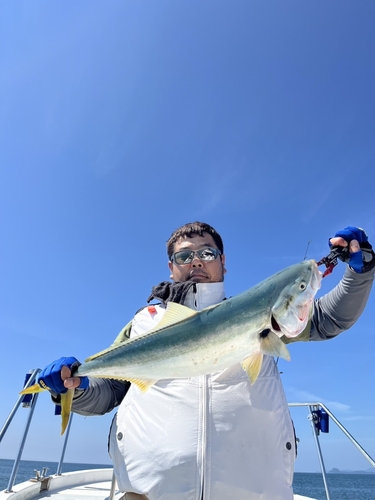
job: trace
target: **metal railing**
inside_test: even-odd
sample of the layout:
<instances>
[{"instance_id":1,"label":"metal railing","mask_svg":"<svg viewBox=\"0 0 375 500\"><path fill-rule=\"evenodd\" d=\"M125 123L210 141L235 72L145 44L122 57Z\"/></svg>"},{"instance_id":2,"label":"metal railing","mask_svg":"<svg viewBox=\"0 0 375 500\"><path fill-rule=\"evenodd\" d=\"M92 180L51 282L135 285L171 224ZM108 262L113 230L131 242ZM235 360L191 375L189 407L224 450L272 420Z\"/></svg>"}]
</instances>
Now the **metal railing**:
<instances>
[{"instance_id":1,"label":"metal railing","mask_svg":"<svg viewBox=\"0 0 375 500\"><path fill-rule=\"evenodd\" d=\"M21 441L18 450L9 479L7 487L5 491L11 493L13 489L22 455L27 437L39 394L36 394L29 396L20 395L5 422L0 432L0 443L5 435L9 426L21 405L24 407L29 409L29 414L27 418L25 428L21 437ZM71 413L68 424L61 454L56 473L56 475L61 475L64 458L69 436L73 415L73 413ZM26 377L25 389L29 387L35 383L38 374L40 373L41 369L33 369ZM44 468L41 476L38 470L36 474L37 479L42 479L45 475L48 469Z\"/></svg>"},{"instance_id":2,"label":"metal railing","mask_svg":"<svg viewBox=\"0 0 375 500\"><path fill-rule=\"evenodd\" d=\"M26 396L20 395L0 431L0 443L5 435L9 426L21 405L26 408L28 408L30 412L27 418L25 428L21 437L21 441L17 453L10 476L6 490L7 493L12 493L15 482L24 447L27 437L30 425L38 398L38 393ZM62 473L62 469L73 417L73 413L71 412L65 434L62 450L55 475L60 476ZM24 390L34 384L41 369L33 369L26 376ZM115 498L116 488L116 480L113 472L112 477L110 493L108 500L112 500ZM42 472L36 470L36 479L39 481L46 480L47 468L44 468Z\"/></svg>"},{"instance_id":3,"label":"metal railing","mask_svg":"<svg viewBox=\"0 0 375 500\"><path fill-rule=\"evenodd\" d=\"M326 496L327 500L330 500L330 495L325 466L319 440L319 436L320 432L328 432L328 422L327 415L331 419L350 441L360 452L373 468L375 468L375 461L363 448L324 404L320 402L309 402L307 403L288 403L289 407L307 407L309 412L308 418L310 421L317 450Z\"/></svg>"},{"instance_id":4,"label":"metal railing","mask_svg":"<svg viewBox=\"0 0 375 500\"><path fill-rule=\"evenodd\" d=\"M6 492L11 492L15 481L19 465L28 433L30 425L33 415L38 397L38 394L34 394L30 400L25 405L30 411L23 434L21 438L21 442L19 446L16 458L14 462L12 470L7 487ZM0 442L1 442L5 434L17 411L21 405L24 400L24 396L20 395L17 400L14 406L4 424L0 432ZM34 369L31 373L26 383L25 388L31 386L35 381L38 374L41 370L39 369Z\"/></svg>"}]
</instances>

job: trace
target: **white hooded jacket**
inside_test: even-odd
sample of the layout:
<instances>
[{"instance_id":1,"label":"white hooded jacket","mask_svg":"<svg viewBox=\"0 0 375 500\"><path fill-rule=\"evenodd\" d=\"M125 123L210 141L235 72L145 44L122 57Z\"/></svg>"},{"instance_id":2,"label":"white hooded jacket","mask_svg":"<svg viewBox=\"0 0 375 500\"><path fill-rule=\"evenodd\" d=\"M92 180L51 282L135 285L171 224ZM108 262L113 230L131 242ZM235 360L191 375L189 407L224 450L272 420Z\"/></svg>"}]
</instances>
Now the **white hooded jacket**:
<instances>
[{"instance_id":1,"label":"white hooded jacket","mask_svg":"<svg viewBox=\"0 0 375 500\"><path fill-rule=\"evenodd\" d=\"M251 385L247 375L239 364L209 375L185 379L168 379L159 381L144 394L133 384L120 406L110 432L110 451L120 491L144 494L151 500L291 500L293 496L292 487L295 453L295 435L286 400L276 365L272 357L265 356L261 372L255 384ZM198 310L224 300L224 283L202 283L189 290L184 305ZM137 336L153 328L160 320L165 310L162 306L144 308L133 319L131 337Z\"/></svg>"}]
</instances>

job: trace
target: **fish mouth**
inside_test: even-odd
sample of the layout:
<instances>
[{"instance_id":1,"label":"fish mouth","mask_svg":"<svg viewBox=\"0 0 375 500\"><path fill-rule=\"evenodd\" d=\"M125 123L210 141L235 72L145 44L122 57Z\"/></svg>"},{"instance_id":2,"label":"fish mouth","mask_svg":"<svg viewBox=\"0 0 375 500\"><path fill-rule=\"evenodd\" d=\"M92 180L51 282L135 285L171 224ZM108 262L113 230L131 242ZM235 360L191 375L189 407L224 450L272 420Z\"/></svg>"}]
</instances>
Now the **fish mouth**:
<instances>
[{"instance_id":1,"label":"fish mouth","mask_svg":"<svg viewBox=\"0 0 375 500\"><path fill-rule=\"evenodd\" d=\"M271 326L272 330L276 333L277 332L281 332L281 328L273 315L271 317Z\"/></svg>"},{"instance_id":2,"label":"fish mouth","mask_svg":"<svg viewBox=\"0 0 375 500\"><path fill-rule=\"evenodd\" d=\"M314 270L313 274L311 278L310 285L313 290L317 290L320 289L323 276L323 272L320 271L318 267L316 262L314 260Z\"/></svg>"}]
</instances>

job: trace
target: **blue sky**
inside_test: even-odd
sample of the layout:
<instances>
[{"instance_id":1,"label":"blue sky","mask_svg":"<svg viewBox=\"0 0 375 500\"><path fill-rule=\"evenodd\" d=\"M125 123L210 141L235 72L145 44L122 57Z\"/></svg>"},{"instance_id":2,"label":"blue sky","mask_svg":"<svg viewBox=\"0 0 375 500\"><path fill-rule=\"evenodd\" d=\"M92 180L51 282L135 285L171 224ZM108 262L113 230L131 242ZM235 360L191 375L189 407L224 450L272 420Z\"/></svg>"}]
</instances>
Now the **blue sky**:
<instances>
[{"instance_id":1,"label":"blue sky","mask_svg":"<svg viewBox=\"0 0 375 500\"><path fill-rule=\"evenodd\" d=\"M109 345L126 322L145 302L153 285L169 277L164 243L174 229L186 222L201 219L213 225L223 236L227 258L226 295L237 294L277 271L304 258L309 240L308 257L318 259L328 252L327 239L346 224L362 226L375 244L374 149L375 118L375 36L374 32L375 6L372 0L293 1L153 0L63 2L6 0L0 1L0 123L1 163L0 170L1 290L0 322L2 361L0 367L0 424L5 420L20 390L25 372L66 354L82 360ZM373 457L375 453L374 423L375 294L355 327L331 342L292 345L292 362L279 362L288 401L320 400L325 403ZM67 461L109 463L106 451L107 432L113 415L89 418L75 417ZM42 394L23 458L57 460L62 443L59 433L60 423L46 394ZM321 439L327 468L362 469L369 465L334 429ZM317 471L318 465L306 410L292 410L300 445L296 471ZM23 428L26 414L24 409L0 447L0 458L12 458L19 440L15 427ZM328 292L339 280L345 267L342 263L323 281L321 293Z\"/></svg>"}]
</instances>

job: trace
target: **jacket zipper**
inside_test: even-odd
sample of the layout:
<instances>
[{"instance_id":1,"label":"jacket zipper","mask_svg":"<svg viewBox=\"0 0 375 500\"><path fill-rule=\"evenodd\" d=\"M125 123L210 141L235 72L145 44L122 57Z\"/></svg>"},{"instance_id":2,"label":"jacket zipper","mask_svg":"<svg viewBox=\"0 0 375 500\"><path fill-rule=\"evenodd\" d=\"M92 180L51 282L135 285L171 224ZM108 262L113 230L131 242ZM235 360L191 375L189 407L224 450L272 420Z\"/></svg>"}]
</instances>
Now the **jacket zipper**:
<instances>
[{"instance_id":1,"label":"jacket zipper","mask_svg":"<svg viewBox=\"0 0 375 500\"><path fill-rule=\"evenodd\" d=\"M201 452L201 457L200 492L198 500L204 500L205 480L206 457L207 439L207 375L203 375L202 378L202 429Z\"/></svg>"}]
</instances>

